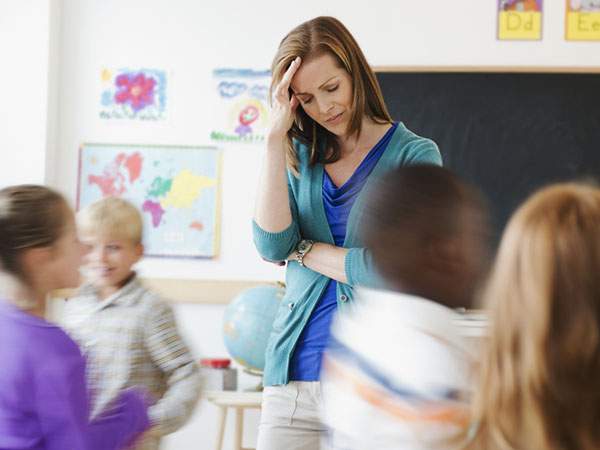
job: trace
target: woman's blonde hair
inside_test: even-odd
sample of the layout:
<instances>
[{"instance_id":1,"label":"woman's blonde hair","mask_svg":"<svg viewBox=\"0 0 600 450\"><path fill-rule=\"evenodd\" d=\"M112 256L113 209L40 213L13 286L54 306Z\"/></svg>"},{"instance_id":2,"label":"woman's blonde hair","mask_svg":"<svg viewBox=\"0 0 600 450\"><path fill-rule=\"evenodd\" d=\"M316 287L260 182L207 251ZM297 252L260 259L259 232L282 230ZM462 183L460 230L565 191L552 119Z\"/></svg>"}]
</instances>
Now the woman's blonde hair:
<instances>
[{"instance_id":1,"label":"woman's blonde hair","mask_svg":"<svg viewBox=\"0 0 600 450\"><path fill-rule=\"evenodd\" d=\"M391 123L392 119L388 112L378 83L374 74L356 41L345 26L338 20L332 17L321 16L303 23L292 30L281 42L272 63L272 81L270 89L270 98L292 62L299 56L304 62L324 54L331 54L342 68L348 72L352 79L353 92L352 97L352 114L348 131L350 135L360 135L362 122L365 116L378 123ZM335 136L310 118L300 106L297 107L294 123L287 135L287 156L288 166L297 174L298 158L292 142L294 138L310 146L310 164L336 162L340 157L339 145Z\"/></svg>"},{"instance_id":2,"label":"woman's blonde hair","mask_svg":"<svg viewBox=\"0 0 600 450\"><path fill-rule=\"evenodd\" d=\"M542 190L534 195L516 212L505 231L484 298L491 322L488 341L485 346L479 382L474 401L474 423L476 427L470 448L486 450L588 450L600 448L600 190L594 186L578 184L559 184Z\"/></svg>"}]
</instances>

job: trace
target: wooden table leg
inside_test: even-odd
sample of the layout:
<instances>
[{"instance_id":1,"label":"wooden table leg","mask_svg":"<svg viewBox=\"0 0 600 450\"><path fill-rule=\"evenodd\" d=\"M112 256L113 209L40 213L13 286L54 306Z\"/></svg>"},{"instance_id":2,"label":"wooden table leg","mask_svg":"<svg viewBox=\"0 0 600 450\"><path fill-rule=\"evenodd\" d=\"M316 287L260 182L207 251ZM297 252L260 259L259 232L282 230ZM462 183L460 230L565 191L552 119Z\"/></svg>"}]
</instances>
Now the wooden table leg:
<instances>
[{"instance_id":1,"label":"wooden table leg","mask_svg":"<svg viewBox=\"0 0 600 450\"><path fill-rule=\"evenodd\" d=\"M217 437L215 450L222 450L224 435L225 428L227 416L227 407L223 406L219 406L219 419Z\"/></svg>"},{"instance_id":2,"label":"wooden table leg","mask_svg":"<svg viewBox=\"0 0 600 450\"><path fill-rule=\"evenodd\" d=\"M242 450L243 428L244 413L244 409L236 406L235 411L236 415L235 420L236 421L235 426L235 447L234 445L235 450Z\"/></svg>"}]
</instances>

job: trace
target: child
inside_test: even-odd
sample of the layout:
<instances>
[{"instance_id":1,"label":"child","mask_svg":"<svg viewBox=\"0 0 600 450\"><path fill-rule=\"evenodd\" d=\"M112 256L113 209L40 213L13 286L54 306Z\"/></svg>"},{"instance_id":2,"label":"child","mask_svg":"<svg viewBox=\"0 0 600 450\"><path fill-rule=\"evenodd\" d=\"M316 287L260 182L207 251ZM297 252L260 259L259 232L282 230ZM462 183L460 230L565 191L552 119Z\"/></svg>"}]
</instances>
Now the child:
<instances>
[{"instance_id":1,"label":"child","mask_svg":"<svg viewBox=\"0 0 600 450\"><path fill-rule=\"evenodd\" d=\"M324 420L331 430L331 445L337 449L401 449L452 448L451 441L466 425L466 401L473 355L469 344L461 334L456 321L461 317L454 309L470 307L475 290L487 267L488 249L488 220L485 207L478 193L447 170L436 166L422 165L396 169L385 175L370 194L362 218L365 243L389 291L359 289L357 305L350 312L339 315L333 328L331 342L324 361L323 390L325 408Z\"/></svg>"},{"instance_id":2,"label":"child","mask_svg":"<svg viewBox=\"0 0 600 450\"><path fill-rule=\"evenodd\" d=\"M137 450L159 449L161 436L179 429L188 419L199 397L200 387L199 371L187 347L179 335L171 307L142 285L131 267L142 257L142 219L138 210L127 201L117 198L104 198L81 211L78 217L79 235L90 251L84 260L84 271L89 283L82 286L77 296L66 303L64 323L66 328L85 350L90 361L89 378L94 393L92 416L103 410L122 390L134 385L144 385L157 400L149 409L151 429L138 445Z\"/></svg>"},{"instance_id":3,"label":"child","mask_svg":"<svg viewBox=\"0 0 600 450\"><path fill-rule=\"evenodd\" d=\"M575 184L560 184L541 190L524 203L511 219L503 236L492 274L484 295L485 305L490 321L490 328L474 399L474 439L469 448L478 450L531 449L569 449L588 450L600 448L600 190L595 187Z\"/></svg>"},{"instance_id":4,"label":"child","mask_svg":"<svg viewBox=\"0 0 600 450\"><path fill-rule=\"evenodd\" d=\"M43 319L46 295L52 290L76 286L79 278L78 270L83 251L76 234L73 213L61 195L43 186L24 185L0 189L0 362L0 450L117 450L125 447L148 426L147 409L142 391L130 390L114 397L108 414L98 415L93 422L89 422L90 407L85 378L85 361L75 343L59 328Z\"/></svg>"}]
</instances>

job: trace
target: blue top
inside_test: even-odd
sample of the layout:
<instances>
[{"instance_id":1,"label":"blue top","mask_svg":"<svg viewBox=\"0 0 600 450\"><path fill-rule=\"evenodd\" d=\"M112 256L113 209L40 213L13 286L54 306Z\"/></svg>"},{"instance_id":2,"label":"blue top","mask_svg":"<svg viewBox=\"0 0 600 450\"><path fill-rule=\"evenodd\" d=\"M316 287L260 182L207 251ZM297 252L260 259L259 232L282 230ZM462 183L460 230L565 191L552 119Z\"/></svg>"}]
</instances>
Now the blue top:
<instances>
[{"instance_id":1,"label":"blue top","mask_svg":"<svg viewBox=\"0 0 600 450\"><path fill-rule=\"evenodd\" d=\"M343 246L347 251L343 265L348 283L337 283L337 309L343 311L352 304L355 286L359 285L376 288L386 286L374 267L371 252L364 247L359 229L362 207L368 197L368 193L378 178L394 168L410 165L427 163L441 165L441 156L436 144L411 132L402 123L398 123L390 141L355 201L356 207L352 208L348 217L346 235ZM289 200L292 220L290 227L278 232L266 231L253 222L253 234L256 247L262 258L274 261L283 261L292 253L301 239L308 239L333 245L335 244L325 211L322 185L325 171L322 163L310 164L310 148L305 144L294 140L294 145L299 159L297 173L287 170ZM324 275L302 266L297 261L290 261L286 267L286 290L275 317L266 350L263 382L265 386L282 385L288 383L291 357L300 335L309 319L316 304L325 291L330 279Z\"/></svg>"},{"instance_id":2,"label":"blue top","mask_svg":"<svg viewBox=\"0 0 600 450\"><path fill-rule=\"evenodd\" d=\"M330 280L324 292L315 306L305 327L300 336L290 362L290 379L296 381L317 381L320 374L322 355L329 338L332 318L337 308L337 284L336 280ZM323 183L323 203L328 223L336 246L342 247L346 236L346 228L349 214L356 199L363 187L368 177L384 152L398 124L394 123L381 139L369 152L349 179L340 187L335 186L328 173L324 170Z\"/></svg>"}]
</instances>

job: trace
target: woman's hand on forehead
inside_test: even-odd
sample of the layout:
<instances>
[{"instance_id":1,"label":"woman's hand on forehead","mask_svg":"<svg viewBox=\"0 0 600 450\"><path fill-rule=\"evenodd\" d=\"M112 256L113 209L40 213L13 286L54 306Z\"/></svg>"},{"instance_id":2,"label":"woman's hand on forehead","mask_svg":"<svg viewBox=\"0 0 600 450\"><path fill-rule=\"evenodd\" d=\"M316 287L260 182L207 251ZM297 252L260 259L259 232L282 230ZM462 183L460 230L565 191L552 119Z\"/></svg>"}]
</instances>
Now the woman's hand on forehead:
<instances>
[{"instance_id":1,"label":"woman's hand on forehead","mask_svg":"<svg viewBox=\"0 0 600 450\"><path fill-rule=\"evenodd\" d=\"M300 57L297 57L290 65L281 80L276 87L273 94L272 105L270 134L281 137L286 135L293 123L294 117L294 112L299 105L299 101L294 94L290 97L289 91L291 82L301 63Z\"/></svg>"}]
</instances>

